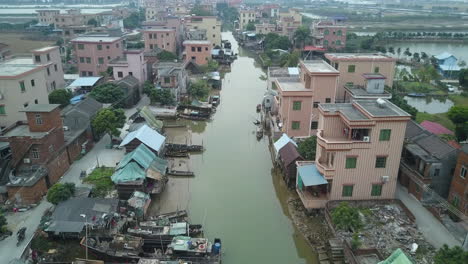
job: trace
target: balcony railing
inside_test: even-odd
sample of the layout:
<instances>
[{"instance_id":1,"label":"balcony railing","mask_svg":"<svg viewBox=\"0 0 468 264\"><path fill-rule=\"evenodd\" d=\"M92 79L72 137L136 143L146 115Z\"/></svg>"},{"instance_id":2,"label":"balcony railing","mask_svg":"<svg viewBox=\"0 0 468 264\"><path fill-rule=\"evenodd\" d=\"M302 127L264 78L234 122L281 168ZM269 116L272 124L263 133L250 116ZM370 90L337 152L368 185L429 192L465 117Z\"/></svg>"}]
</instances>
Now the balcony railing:
<instances>
[{"instance_id":1,"label":"balcony railing","mask_svg":"<svg viewBox=\"0 0 468 264\"><path fill-rule=\"evenodd\" d=\"M302 191L298 189L296 189L297 192L305 208L310 210L311 209L315 209L324 208L326 204L329 200L329 194L320 194L317 196L312 195L310 192L306 191Z\"/></svg>"},{"instance_id":2,"label":"balcony railing","mask_svg":"<svg viewBox=\"0 0 468 264\"><path fill-rule=\"evenodd\" d=\"M400 169L414 181L419 182L422 180L430 180L430 177L426 177L425 175L421 173L407 162L404 158L402 158L400 164Z\"/></svg>"},{"instance_id":3,"label":"balcony railing","mask_svg":"<svg viewBox=\"0 0 468 264\"><path fill-rule=\"evenodd\" d=\"M318 170L325 178L326 179L332 179L335 175L335 168L328 166L326 163L322 162L319 159L319 161L315 163Z\"/></svg>"},{"instance_id":4,"label":"balcony railing","mask_svg":"<svg viewBox=\"0 0 468 264\"><path fill-rule=\"evenodd\" d=\"M319 130L318 129L317 134L318 143L324 147L328 150L347 149L361 149L370 148L370 141L356 140L351 140L347 138L343 137L331 138L327 137L327 138L323 137L323 130Z\"/></svg>"}]
</instances>

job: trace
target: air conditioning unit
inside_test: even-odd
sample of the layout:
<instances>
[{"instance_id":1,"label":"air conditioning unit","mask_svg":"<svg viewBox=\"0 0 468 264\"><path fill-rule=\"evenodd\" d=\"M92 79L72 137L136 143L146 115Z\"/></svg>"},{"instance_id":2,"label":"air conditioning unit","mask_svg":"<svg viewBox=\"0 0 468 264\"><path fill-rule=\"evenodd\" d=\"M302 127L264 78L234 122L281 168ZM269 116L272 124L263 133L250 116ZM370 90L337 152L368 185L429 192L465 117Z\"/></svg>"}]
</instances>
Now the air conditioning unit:
<instances>
[{"instance_id":1,"label":"air conditioning unit","mask_svg":"<svg viewBox=\"0 0 468 264\"><path fill-rule=\"evenodd\" d=\"M67 126L63 126L63 130L65 131L69 131L69 127Z\"/></svg>"},{"instance_id":2,"label":"air conditioning unit","mask_svg":"<svg viewBox=\"0 0 468 264\"><path fill-rule=\"evenodd\" d=\"M26 158L22 161L27 164L31 163L31 160L28 158Z\"/></svg>"},{"instance_id":3,"label":"air conditioning unit","mask_svg":"<svg viewBox=\"0 0 468 264\"><path fill-rule=\"evenodd\" d=\"M387 183L389 181L390 177L391 176L382 176L381 179L383 183Z\"/></svg>"},{"instance_id":4,"label":"air conditioning unit","mask_svg":"<svg viewBox=\"0 0 468 264\"><path fill-rule=\"evenodd\" d=\"M364 142L370 142L370 137L368 136L364 136L363 139Z\"/></svg>"}]
</instances>

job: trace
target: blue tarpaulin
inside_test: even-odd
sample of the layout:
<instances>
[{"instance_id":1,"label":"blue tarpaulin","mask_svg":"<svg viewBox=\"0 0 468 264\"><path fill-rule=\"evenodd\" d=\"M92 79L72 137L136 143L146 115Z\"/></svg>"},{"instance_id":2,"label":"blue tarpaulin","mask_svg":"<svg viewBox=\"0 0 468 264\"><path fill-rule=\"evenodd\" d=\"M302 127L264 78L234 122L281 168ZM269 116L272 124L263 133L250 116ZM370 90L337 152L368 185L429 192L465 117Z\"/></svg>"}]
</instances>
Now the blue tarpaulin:
<instances>
[{"instance_id":1,"label":"blue tarpaulin","mask_svg":"<svg viewBox=\"0 0 468 264\"><path fill-rule=\"evenodd\" d=\"M298 166L298 174L302 180L303 185L306 186L315 186L317 185L328 184L328 183L323 176L317 169L315 164L310 164L306 165Z\"/></svg>"}]
</instances>

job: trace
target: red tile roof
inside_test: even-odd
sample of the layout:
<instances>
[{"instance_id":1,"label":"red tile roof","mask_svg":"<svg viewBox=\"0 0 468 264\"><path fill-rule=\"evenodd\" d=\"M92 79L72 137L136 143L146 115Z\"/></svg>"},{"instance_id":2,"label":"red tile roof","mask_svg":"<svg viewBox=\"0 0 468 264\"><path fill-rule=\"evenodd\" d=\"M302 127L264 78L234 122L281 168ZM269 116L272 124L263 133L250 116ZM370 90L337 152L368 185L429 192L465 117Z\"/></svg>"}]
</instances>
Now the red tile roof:
<instances>
[{"instance_id":1,"label":"red tile roof","mask_svg":"<svg viewBox=\"0 0 468 264\"><path fill-rule=\"evenodd\" d=\"M444 134L454 135L454 132L450 130L438 123L429 121L425 120L427 121L423 121L420 125L432 133L437 135Z\"/></svg>"}]
</instances>

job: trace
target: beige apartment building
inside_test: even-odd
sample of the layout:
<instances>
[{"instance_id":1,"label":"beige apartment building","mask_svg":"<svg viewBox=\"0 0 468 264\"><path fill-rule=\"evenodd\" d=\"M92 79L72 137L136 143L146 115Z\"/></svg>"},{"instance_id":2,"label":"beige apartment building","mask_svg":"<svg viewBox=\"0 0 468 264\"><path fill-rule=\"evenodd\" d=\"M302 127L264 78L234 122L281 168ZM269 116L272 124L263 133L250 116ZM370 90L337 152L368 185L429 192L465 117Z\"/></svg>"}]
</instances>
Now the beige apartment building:
<instances>
[{"instance_id":1,"label":"beige apartment building","mask_svg":"<svg viewBox=\"0 0 468 264\"><path fill-rule=\"evenodd\" d=\"M167 28L153 28L142 31L144 39L145 51L151 51L158 48L164 50L174 53L176 53L177 49L176 34L176 30Z\"/></svg>"},{"instance_id":2,"label":"beige apartment building","mask_svg":"<svg viewBox=\"0 0 468 264\"><path fill-rule=\"evenodd\" d=\"M374 53L326 53L325 56L329 63L331 65L340 72L340 75L336 97L337 100L344 100L345 94L345 85L350 86L354 85L363 86L365 85L367 80L363 78L363 74L378 73L385 77L385 85L391 87L393 84L394 72L396 61L396 59L382 54Z\"/></svg>"},{"instance_id":3,"label":"beige apartment building","mask_svg":"<svg viewBox=\"0 0 468 264\"><path fill-rule=\"evenodd\" d=\"M324 207L327 201L336 200L394 199L398 172L407 123L410 119L410 115L384 98L376 100L357 100L351 103L325 104L319 104L319 125L317 135L316 157L315 162L297 162L297 168L296 189L305 207L310 210Z\"/></svg>"},{"instance_id":4,"label":"beige apartment building","mask_svg":"<svg viewBox=\"0 0 468 264\"><path fill-rule=\"evenodd\" d=\"M37 19L40 25L49 25L54 24L56 23L55 18L60 14L60 10L36 10L37 14Z\"/></svg>"},{"instance_id":5,"label":"beige apartment building","mask_svg":"<svg viewBox=\"0 0 468 264\"><path fill-rule=\"evenodd\" d=\"M65 82L64 78L63 65L61 59L59 46L50 46L47 47L36 49L32 51L32 59L34 64L40 64L46 66L46 86L49 92L50 92L56 89L60 89L65 87Z\"/></svg>"},{"instance_id":6,"label":"beige apartment building","mask_svg":"<svg viewBox=\"0 0 468 264\"><path fill-rule=\"evenodd\" d=\"M48 104L48 93L46 77L47 75L46 70L47 66L39 64L25 64L17 60L11 60L0 63L0 128L3 129L12 125L18 121L25 120L27 119L23 110L30 105L35 104Z\"/></svg>"},{"instance_id":7,"label":"beige apartment building","mask_svg":"<svg viewBox=\"0 0 468 264\"><path fill-rule=\"evenodd\" d=\"M221 23L216 16L189 16L185 17L183 22L186 30L206 30L206 34L207 40L211 42L213 47L216 46L221 46Z\"/></svg>"},{"instance_id":8,"label":"beige apartment building","mask_svg":"<svg viewBox=\"0 0 468 264\"><path fill-rule=\"evenodd\" d=\"M239 23L239 29L241 30L245 30L246 26L250 23L254 23L256 20L256 14L255 10L240 10L239 13L239 19L238 17Z\"/></svg>"}]
</instances>

